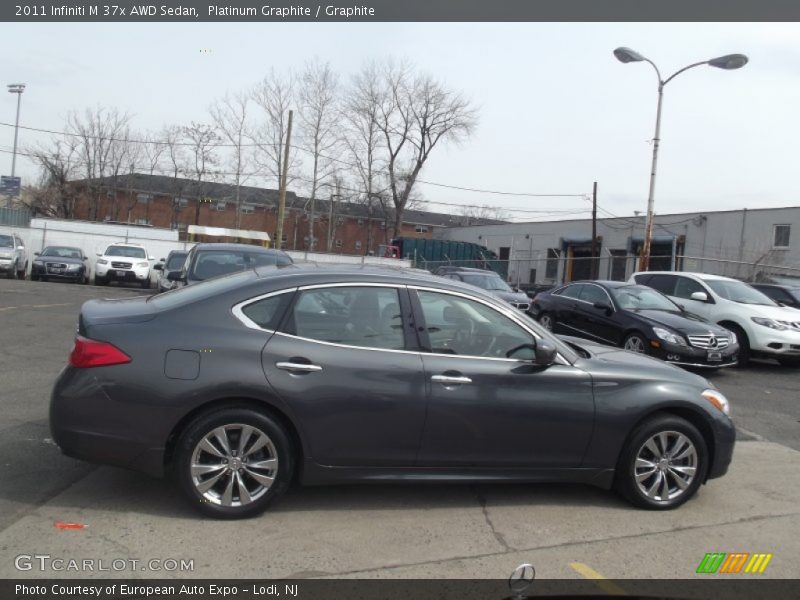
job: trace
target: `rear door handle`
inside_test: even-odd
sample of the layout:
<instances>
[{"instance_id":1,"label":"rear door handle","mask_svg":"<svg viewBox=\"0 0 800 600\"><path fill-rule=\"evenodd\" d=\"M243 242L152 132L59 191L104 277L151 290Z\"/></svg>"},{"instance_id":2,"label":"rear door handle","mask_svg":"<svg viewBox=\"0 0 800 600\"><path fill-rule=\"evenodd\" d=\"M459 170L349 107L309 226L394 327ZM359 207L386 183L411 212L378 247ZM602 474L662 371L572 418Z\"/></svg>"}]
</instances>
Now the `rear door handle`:
<instances>
[{"instance_id":1,"label":"rear door handle","mask_svg":"<svg viewBox=\"0 0 800 600\"><path fill-rule=\"evenodd\" d=\"M274 365L279 369L288 371L292 373L305 373L322 371L322 367L317 365L304 363L282 362L278 362Z\"/></svg>"},{"instance_id":2,"label":"rear door handle","mask_svg":"<svg viewBox=\"0 0 800 600\"><path fill-rule=\"evenodd\" d=\"M468 384L473 382L469 377L463 376L435 375L430 378L434 382L440 383L444 385L453 385Z\"/></svg>"}]
</instances>

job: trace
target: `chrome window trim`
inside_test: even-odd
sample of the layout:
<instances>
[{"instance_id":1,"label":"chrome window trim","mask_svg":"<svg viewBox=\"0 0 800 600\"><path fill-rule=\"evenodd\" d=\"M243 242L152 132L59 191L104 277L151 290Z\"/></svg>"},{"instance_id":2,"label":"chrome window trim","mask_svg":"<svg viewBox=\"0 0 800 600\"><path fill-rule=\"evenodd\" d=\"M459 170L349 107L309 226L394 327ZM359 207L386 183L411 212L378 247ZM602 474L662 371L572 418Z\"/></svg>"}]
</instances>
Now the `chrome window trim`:
<instances>
[{"instance_id":1,"label":"chrome window trim","mask_svg":"<svg viewBox=\"0 0 800 600\"><path fill-rule=\"evenodd\" d=\"M234 317L238 319L244 325L248 328L269 333L275 333L275 330L270 330L262 327L247 317L243 312L243 308L249 305L267 298L283 294L296 292L298 288L294 287L295 288L288 288L264 294L248 299L237 304L232 307L231 311Z\"/></svg>"}]
</instances>

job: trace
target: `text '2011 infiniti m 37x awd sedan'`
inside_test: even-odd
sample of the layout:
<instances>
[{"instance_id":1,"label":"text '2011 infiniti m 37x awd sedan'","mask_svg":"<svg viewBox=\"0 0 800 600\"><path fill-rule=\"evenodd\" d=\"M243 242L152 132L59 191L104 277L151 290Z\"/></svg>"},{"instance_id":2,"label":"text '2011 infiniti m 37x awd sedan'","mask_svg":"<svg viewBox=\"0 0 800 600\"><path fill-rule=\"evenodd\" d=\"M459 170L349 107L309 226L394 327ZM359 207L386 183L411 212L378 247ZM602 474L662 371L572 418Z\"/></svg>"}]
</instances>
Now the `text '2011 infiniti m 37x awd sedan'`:
<instances>
[{"instance_id":1,"label":"text '2011 infiniti m 37x awd sedan'","mask_svg":"<svg viewBox=\"0 0 800 600\"><path fill-rule=\"evenodd\" d=\"M560 341L517 309L473 287L417 272L392 269L300 266L250 270L148 298L88 301L81 309L75 346L53 389L50 417L54 440L68 456L176 477L187 498L204 513L219 517L242 517L259 513L297 477L304 484L356 482L574 481L615 489L638 507L672 509L689 499L706 480L724 475L730 462L736 436L725 397L703 378L648 357L582 340Z\"/></svg>"}]
</instances>

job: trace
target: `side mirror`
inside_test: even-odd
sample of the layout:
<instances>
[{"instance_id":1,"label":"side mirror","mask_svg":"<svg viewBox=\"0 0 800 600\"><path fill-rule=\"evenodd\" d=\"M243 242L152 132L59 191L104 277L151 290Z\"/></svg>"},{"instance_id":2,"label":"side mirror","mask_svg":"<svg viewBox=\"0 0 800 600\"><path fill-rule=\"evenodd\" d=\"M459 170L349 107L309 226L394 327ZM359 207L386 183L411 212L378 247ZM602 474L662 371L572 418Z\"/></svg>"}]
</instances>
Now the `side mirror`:
<instances>
[{"instance_id":1,"label":"side mirror","mask_svg":"<svg viewBox=\"0 0 800 600\"><path fill-rule=\"evenodd\" d=\"M164 268L163 264L159 263L153 266L153 269L159 271L163 271L164 269Z\"/></svg>"},{"instance_id":2,"label":"side mirror","mask_svg":"<svg viewBox=\"0 0 800 600\"><path fill-rule=\"evenodd\" d=\"M690 296L691 299L698 301L704 302L708 302L708 295L704 292L693 292Z\"/></svg>"},{"instance_id":3,"label":"side mirror","mask_svg":"<svg viewBox=\"0 0 800 600\"><path fill-rule=\"evenodd\" d=\"M154 261L155 260L153 256L151 255L152 256L148 256L148 260L150 261Z\"/></svg>"},{"instance_id":4,"label":"side mirror","mask_svg":"<svg viewBox=\"0 0 800 600\"><path fill-rule=\"evenodd\" d=\"M185 280L182 275L182 272L178 271L172 271L168 273L167 279L170 281L181 282L185 281Z\"/></svg>"},{"instance_id":5,"label":"side mirror","mask_svg":"<svg viewBox=\"0 0 800 600\"><path fill-rule=\"evenodd\" d=\"M101 257L104 255L100 252L96 252L96 256Z\"/></svg>"},{"instance_id":6,"label":"side mirror","mask_svg":"<svg viewBox=\"0 0 800 600\"><path fill-rule=\"evenodd\" d=\"M23 250L24 252L25 248L25 247L21 245L16 247L17 250Z\"/></svg>"},{"instance_id":7,"label":"side mirror","mask_svg":"<svg viewBox=\"0 0 800 600\"><path fill-rule=\"evenodd\" d=\"M87 261L88 259L88 257L87 256L83 256L81 257L82 261Z\"/></svg>"},{"instance_id":8,"label":"side mirror","mask_svg":"<svg viewBox=\"0 0 800 600\"><path fill-rule=\"evenodd\" d=\"M548 340L542 338L537 341L535 349L535 364L542 366L550 366L555 362L557 351L556 346Z\"/></svg>"},{"instance_id":9,"label":"side mirror","mask_svg":"<svg viewBox=\"0 0 800 600\"><path fill-rule=\"evenodd\" d=\"M604 311L607 315L611 315L613 311L612 307L608 304L604 302L595 302L593 305L594 308Z\"/></svg>"},{"instance_id":10,"label":"side mirror","mask_svg":"<svg viewBox=\"0 0 800 600\"><path fill-rule=\"evenodd\" d=\"M34 252L34 256L40 256L40 252Z\"/></svg>"}]
</instances>

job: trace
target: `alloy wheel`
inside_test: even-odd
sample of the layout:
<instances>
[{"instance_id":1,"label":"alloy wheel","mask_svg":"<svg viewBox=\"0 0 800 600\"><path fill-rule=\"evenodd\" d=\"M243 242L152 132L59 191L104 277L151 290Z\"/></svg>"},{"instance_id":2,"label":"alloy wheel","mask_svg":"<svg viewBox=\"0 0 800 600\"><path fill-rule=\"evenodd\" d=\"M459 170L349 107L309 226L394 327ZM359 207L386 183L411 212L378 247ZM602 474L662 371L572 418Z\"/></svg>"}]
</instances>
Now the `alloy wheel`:
<instances>
[{"instance_id":1,"label":"alloy wheel","mask_svg":"<svg viewBox=\"0 0 800 600\"><path fill-rule=\"evenodd\" d=\"M643 339L636 335L633 335L626 339L624 345L624 349L630 351L640 353L645 353L645 344Z\"/></svg>"},{"instance_id":2,"label":"alloy wheel","mask_svg":"<svg viewBox=\"0 0 800 600\"><path fill-rule=\"evenodd\" d=\"M554 323L552 318L549 314L545 314L541 316L539 323L545 328L545 329L552 332L553 331Z\"/></svg>"},{"instance_id":3,"label":"alloy wheel","mask_svg":"<svg viewBox=\"0 0 800 600\"><path fill-rule=\"evenodd\" d=\"M242 507L250 504L265 495L273 484L278 471L279 463L276 448L269 436L260 429L247 424L235 423L214 428L197 443L192 454L190 466L192 481L198 493L211 504L229 507Z\"/></svg>"},{"instance_id":4,"label":"alloy wheel","mask_svg":"<svg viewBox=\"0 0 800 600\"><path fill-rule=\"evenodd\" d=\"M633 469L637 487L644 496L658 502L666 502L679 498L691 485L698 469L698 451L688 436L676 431L661 431L648 438L637 453Z\"/></svg>"}]
</instances>

